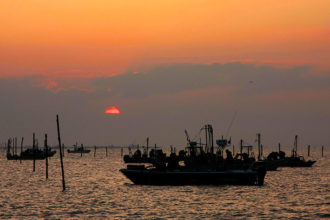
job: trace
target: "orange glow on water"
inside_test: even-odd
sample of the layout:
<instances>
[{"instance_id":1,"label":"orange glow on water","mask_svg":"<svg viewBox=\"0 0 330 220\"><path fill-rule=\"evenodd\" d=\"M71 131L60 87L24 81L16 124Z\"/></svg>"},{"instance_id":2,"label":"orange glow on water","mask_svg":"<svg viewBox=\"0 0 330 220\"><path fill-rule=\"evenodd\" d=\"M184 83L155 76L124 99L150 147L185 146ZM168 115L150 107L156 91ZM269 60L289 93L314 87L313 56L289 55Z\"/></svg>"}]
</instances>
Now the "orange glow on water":
<instances>
[{"instance_id":1,"label":"orange glow on water","mask_svg":"<svg viewBox=\"0 0 330 220\"><path fill-rule=\"evenodd\" d=\"M112 107L107 108L105 112L105 114L121 114L120 110L116 107L114 106L110 106Z\"/></svg>"}]
</instances>

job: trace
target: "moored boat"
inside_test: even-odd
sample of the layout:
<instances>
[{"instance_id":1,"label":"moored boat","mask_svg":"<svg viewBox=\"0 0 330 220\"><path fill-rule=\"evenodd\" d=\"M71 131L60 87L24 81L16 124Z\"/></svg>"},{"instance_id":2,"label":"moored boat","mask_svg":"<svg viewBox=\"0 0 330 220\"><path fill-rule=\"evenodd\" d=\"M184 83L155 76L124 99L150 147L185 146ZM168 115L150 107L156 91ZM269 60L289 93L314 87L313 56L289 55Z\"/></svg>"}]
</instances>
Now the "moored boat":
<instances>
[{"instance_id":1,"label":"moored boat","mask_svg":"<svg viewBox=\"0 0 330 220\"><path fill-rule=\"evenodd\" d=\"M10 160L42 160L46 158L47 157L51 157L55 155L56 151L54 151L50 150L46 152L46 151L38 149L32 150L34 149L27 149L24 151L20 153L22 154L18 155L12 155L11 153L7 153L7 159Z\"/></svg>"},{"instance_id":2,"label":"moored boat","mask_svg":"<svg viewBox=\"0 0 330 220\"><path fill-rule=\"evenodd\" d=\"M267 171L263 162L251 162L247 157L233 158L230 150L226 150L227 156L225 159L223 156L224 150L228 143L226 139L216 140L218 147L214 153L213 138L213 129L211 125L207 125L201 129L205 129L206 143L198 143L190 140L186 131L188 145L185 150L181 150L178 156L173 150L168 158L165 153L154 154L148 158L137 160L136 156L133 163L144 163L142 164L128 164L126 169L119 170L135 184L156 185L219 185L223 184L242 185L263 185L265 176Z\"/></svg>"},{"instance_id":3,"label":"moored boat","mask_svg":"<svg viewBox=\"0 0 330 220\"><path fill-rule=\"evenodd\" d=\"M18 155L16 151L14 149L13 151L15 152L11 153L11 141L9 138L8 142L7 151L7 160L42 160L46 158L47 157L53 157L56 152L57 151L52 151L51 148L48 148L46 152L45 148L44 150L38 149L37 145L33 150L33 148L29 148L23 151Z\"/></svg>"},{"instance_id":4,"label":"moored boat","mask_svg":"<svg viewBox=\"0 0 330 220\"><path fill-rule=\"evenodd\" d=\"M280 152L272 152L268 155L266 160L265 161L265 162L270 163L277 163L279 167L310 167L317 161L311 160L306 161L303 156L298 156L297 152L298 144L298 137L296 134L294 144L294 148L292 149L292 153L290 157L286 157L284 152L280 150L278 151Z\"/></svg>"},{"instance_id":5,"label":"moored boat","mask_svg":"<svg viewBox=\"0 0 330 220\"><path fill-rule=\"evenodd\" d=\"M81 153L79 154L84 153L90 153L90 150L89 149L85 149L81 143L81 147L79 147L76 145L78 144L74 145L74 149L72 150L68 149L67 152L70 153Z\"/></svg>"},{"instance_id":6,"label":"moored boat","mask_svg":"<svg viewBox=\"0 0 330 220\"><path fill-rule=\"evenodd\" d=\"M148 169L144 167L143 168L139 167L129 167L126 169L119 170L129 179L135 184L150 185L221 185L225 184L236 185L263 185L266 172L266 170L250 169L242 170L244 169L216 171L218 170L197 170L195 169L191 170L187 169L177 170L160 170L156 168Z\"/></svg>"}]
</instances>

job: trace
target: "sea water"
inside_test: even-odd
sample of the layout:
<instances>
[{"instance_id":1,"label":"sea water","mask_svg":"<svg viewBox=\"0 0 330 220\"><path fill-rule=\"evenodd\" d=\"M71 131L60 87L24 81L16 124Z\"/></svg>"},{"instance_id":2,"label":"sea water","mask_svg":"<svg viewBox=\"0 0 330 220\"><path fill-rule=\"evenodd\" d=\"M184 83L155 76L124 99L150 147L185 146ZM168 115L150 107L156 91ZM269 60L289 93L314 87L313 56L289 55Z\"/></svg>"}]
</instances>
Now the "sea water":
<instances>
[{"instance_id":1,"label":"sea water","mask_svg":"<svg viewBox=\"0 0 330 220\"><path fill-rule=\"evenodd\" d=\"M56 219L63 218L80 219L84 218L131 219L156 219L179 218L194 219L198 218L219 219L275 219L311 219L330 218L330 162L329 154L324 157L313 157L318 160L311 168L279 168L278 171L267 172L264 186L145 186L135 185L118 171L125 166L120 155L120 149L108 149L108 156L106 157L105 149L98 149L94 158L93 148L90 154L65 154L64 161L66 191L62 192L61 174L59 153L49 159L49 180L45 179L45 161L36 161L36 171L33 173L33 161L7 161L3 151L0 156L0 219L12 218L27 219L39 218Z\"/></svg>"}]
</instances>

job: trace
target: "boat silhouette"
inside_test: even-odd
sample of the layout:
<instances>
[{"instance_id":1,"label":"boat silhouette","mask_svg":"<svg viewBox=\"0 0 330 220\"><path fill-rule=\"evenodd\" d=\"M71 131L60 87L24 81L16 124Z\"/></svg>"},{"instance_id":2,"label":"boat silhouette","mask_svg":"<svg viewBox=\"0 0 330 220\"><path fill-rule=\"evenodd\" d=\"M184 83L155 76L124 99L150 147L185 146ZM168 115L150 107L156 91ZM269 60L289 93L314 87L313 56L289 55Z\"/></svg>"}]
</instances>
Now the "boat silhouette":
<instances>
[{"instance_id":1,"label":"boat silhouette","mask_svg":"<svg viewBox=\"0 0 330 220\"><path fill-rule=\"evenodd\" d=\"M131 156L131 161L126 158L125 162L128 163L127 168L119 170L135 184L152 185L220 185L224 184L239 185L263 185L265 176L267 171L263 162L252 162L245 157L237 158L233 158L230 151L226 149L227 157L223 157L225 147L229 144L226 139L216 140L218 147L213 147L213 129L211 125L206 125L200 130L205 130L205 143L191 141L186 131L188 144L185 150L181 150L178 155L172 149L169 158L160 150L154 150L152 155L146 158L138 157L138 152L135 157ZM129 164L133 162L136 164Z\"/></svg>"},{"instance_id":2,"label":"boat silhouette","mask_svg":"<svg viewBox=\"0 0 330 220\"><path fill-rule=\"evenodd\" d=\"M85 149L83 146L83 144L81 144L81 147L78 147L76 143L74 146L74 149L72 150L68 149L67 152L70 153L81 153L79 154L84 153L90 153L90 150L89 149Z\"/></svg>"}]
</instances>

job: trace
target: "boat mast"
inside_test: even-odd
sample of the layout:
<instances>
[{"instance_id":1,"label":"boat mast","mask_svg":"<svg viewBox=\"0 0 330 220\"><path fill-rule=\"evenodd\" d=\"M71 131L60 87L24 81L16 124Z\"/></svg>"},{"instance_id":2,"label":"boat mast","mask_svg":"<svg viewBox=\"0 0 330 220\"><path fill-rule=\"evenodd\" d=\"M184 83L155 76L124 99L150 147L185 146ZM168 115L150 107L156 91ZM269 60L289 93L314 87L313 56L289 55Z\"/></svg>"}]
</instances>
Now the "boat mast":
<instances>
[{"instance_id":1,"label":"boat mast","mask_svg":"<svg viewBox=\"0 0 330 220\"><path fill-rule=\"evenodd\" d=\"M214 149L213 136L213 130L212 125L209 125L209 128L210 134L209 134L211 146L211 153L213 154L214 153Z\"/></svg>"},{"instance_id":2,"label":"boat mast","mask_svg":"<svg viewBox=\"0 0 330 220\"><path fill-rule=\"evenodd\" d=\"M261 139L260 135L261 137L260 133L257 133L257 137L258 147L258 160L262 159L261 158L261 149L260 142L261 142L260 139Z\"/></svg>"},{"instance_id":3,"label":"boat mast","mask_svg":"<svg viewBox=\"0 0 330 220\"><path fill-rule=\"evenodd\" d=\"M208 150L208 125L205 125L205 136L206 140L205 149L206 153Z\"/></svg>"},{"instance_id":4,"label":"boat mast","mask_svg":"<svg viewBox=\"0 0 330 220\"><path fill-rule=\"evenodd\" d=\"M294 148L295 146L294 155L295 156L297 156L297 152L298 140L298 135L295 135Z\"/></svg>"}]
</instances>

